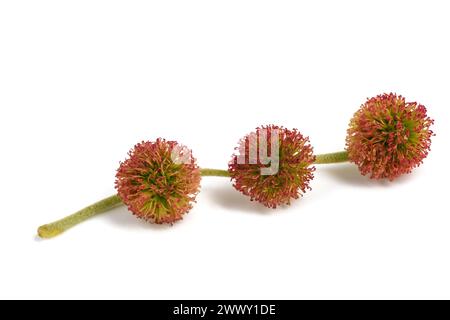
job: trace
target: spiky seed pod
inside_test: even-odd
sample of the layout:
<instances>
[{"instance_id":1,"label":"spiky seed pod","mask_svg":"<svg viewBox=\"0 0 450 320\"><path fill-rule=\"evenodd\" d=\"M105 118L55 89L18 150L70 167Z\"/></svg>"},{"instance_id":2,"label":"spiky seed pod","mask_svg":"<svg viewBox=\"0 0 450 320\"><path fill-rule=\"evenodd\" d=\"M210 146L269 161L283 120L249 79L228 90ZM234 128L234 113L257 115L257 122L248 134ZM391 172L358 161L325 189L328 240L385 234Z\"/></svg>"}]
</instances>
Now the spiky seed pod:
<instances>
[{"instance_id":1,"label":"spiky seed pod","mask_svg":"<svg viewBox=\"0 0 450 320\"><path fill-rule=\"evenodd\" d=\"M422 105L415 102L406 102L404 97L391 93L376 96L367 100L354 115L350 122L349 128L347 132L346 145L350 161L355 163L363 175L368 175L374 179L381 179L385 178L392 180L405 173L410 173L412 169L420 165L430 150L432 132L430 128L434 121L428 117L426 108Z\"/></svg>"},{"instance_id":2,"label":"spiky seed pod","mask_svg":"<svg viewBox=\"0 0 450 320\"><path fill-rule=\"evenodd\" d=\"M121 163L116 175L116 188L120 197L134 215L147 221L159 224L166 223L172 223L181 219L183 214L187 213L191 208L199 191L201 177L199 168L189 149L173 141L168 141L160 138L153 142L142 142L136 145L129 153L129 158Z\"/></svg>"},{"instance_id":3,"label":"spiky seed pod","mask_svg":"<svg viewBox=\"0 0 450 320\"><path fill-rule=\"evenodd\" d=\"M310 188L309 183L313 178L313 173L315 169L312 165L315 160L313 149L309 143L309 139L305 137L296 129L291 130L273 125L257 127L256 131L249 134L239 141L239 145L229 164L229 172L235 188L244 194L268 207L273 208L283 204L290 204L291 199L297 199ZM266 170L265 174L262 174L261 169ZM278 148L272 148L275 143Z\"/></svg>"}]
</instances>

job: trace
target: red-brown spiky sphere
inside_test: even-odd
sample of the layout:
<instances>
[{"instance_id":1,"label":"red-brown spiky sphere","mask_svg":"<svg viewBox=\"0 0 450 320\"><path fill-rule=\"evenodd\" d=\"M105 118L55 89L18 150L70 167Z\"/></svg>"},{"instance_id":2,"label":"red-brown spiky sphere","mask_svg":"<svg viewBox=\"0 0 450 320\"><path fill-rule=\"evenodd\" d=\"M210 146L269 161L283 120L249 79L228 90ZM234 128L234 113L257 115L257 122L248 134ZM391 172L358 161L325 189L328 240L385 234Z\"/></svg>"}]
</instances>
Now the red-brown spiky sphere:
<instances>
[{"instance_id":1,"label":"red-brown spiky sphere","mask_svg":"<svg viewBox=\"0 0 450 320\"><path fill-rule=\"evenodd\" d=\"M181 219L183 214L187 213L191 208L199 191L201 178L200 171L190 150L174 141L168 141L160 138L153 142L142 142L136 145L129 153L129 158L121 163L116 175L116 188L120 197L134 215L147 221L159 224L166 223L172 223Z\"/></svg>"},{"instance_id":2,"label":"red-brown spiky sphere","mask_svg":"<svg viewBox=\"0 0 450 320\"><path fill-rule=\"evenodd\" d=\"M433 133L430 128L434 121L428 117L426 108L422 105L415 102L406 102L404 97L391 93L381 95L368 99L354 115L350 122L349 128L347 132L346 145L350 161L355 163L363 175L368 175L374 179L381 179L385 178L392 180L405 173L410 173L412 169L420 165L429 152Z\"/></svg>"},{"instance_id":3,"label":"red-brown spiky sphere","mask_svg":"<svg viewBox=\"0 0 450 320\"><path fill-rule=\"evenodd\" d=\"M268 207L273 208L283 204L290 204L291 199L296 199L309 189L309 183L313 176L315 168L311 166L315 160L313 149L309 143L309 139L295 129L291 130L273 125L259 127L253 132L242 138L237 149L238 153L233 155L229 165L229 172L235 188L244 194ZM271 157L273 162L279 163L277 170L271 170L269 175L261 175L261 169L271 167L268 161ZM272 133L278 143L278 148L273 148L276 152L272 153ZM267 146L262 145L262 149L266 149L267 153L258 151L264 139Z\"/></svg>"}]
</instances>

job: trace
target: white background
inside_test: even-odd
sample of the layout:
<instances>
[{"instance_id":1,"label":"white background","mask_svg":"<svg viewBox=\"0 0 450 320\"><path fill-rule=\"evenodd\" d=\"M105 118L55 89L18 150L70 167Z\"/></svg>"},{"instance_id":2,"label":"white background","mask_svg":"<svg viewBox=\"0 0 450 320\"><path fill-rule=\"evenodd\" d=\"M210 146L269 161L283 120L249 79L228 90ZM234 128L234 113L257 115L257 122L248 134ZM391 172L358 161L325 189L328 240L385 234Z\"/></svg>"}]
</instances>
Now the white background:
<instances>
[{"instance_id":1,"label":"white background","mask_svg":"<svg viewBox=\"0 0 450 320\"><path fill-rule=\"evenodd\" d=\"M88 1L1 1L0 6L0 191L2 203L0 217L0 298L147 298L151 299L290 298L450 298L450 221L448 201L450 25L448 1ZM113 193L115 170L135 143L160 137L177 140L192 148L202 167L225 168L239 138L261 124L273 123L299 129L309 137L317 153L343 150L348 120L368 96L391 91L424 104L436 122L431 154L417 171L392 183L372 181L360 175L353 164L318 166L311 192L288 208L270 210L250 202L233 189L227 178L204 178L196 206L183 220L172 227L148 225L121 208L83 223L57 238L45 241L36 239L36 228Z\"/></svg>"}]
</instances>

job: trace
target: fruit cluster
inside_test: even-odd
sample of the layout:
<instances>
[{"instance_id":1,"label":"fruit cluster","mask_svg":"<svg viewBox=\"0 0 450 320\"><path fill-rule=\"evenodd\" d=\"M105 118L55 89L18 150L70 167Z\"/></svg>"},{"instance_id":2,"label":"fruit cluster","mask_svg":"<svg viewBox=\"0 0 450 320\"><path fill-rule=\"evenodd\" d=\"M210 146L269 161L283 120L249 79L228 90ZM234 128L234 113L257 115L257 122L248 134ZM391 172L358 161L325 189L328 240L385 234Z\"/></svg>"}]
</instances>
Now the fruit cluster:
<instances>
[{"instance_id":1,"label":"fruit cluster","mask_svg":"<svg viewBox=\"0 0 450 320\"><path fill-rule=\"evenodd\" d=\"M426 107L415 102L406 102L402 96L391 93L381 95L368 99L358 110L350 121L346 139L346 151L315 156L309 140L296 129L288 129L281 126L271 125L258 127L241 139L228 165L228 170L208 169L199 168L190 149L174 141L170 141L160 138L153 142L141 142L130 151L127 159L121 163L116 174L116 183L117 195L105 199L61 220L39 227L38 234L42 237L47 238L52 237L93 215L123 203L136 216L152 223L173 223L179 220L191 209L200 188L201 176L221 176L230 177L236 190L267 207L274 208L280 205L289 205L292 199L297 199L310 189L309 183L314 178L315 164L331 163L349 161L357 165L362 175L367 175L373 179L387 179L391 181L420 165L429 152L433 133L430 128L433 123L432 119L428 117Z\"/></svg>"}]
</instances>

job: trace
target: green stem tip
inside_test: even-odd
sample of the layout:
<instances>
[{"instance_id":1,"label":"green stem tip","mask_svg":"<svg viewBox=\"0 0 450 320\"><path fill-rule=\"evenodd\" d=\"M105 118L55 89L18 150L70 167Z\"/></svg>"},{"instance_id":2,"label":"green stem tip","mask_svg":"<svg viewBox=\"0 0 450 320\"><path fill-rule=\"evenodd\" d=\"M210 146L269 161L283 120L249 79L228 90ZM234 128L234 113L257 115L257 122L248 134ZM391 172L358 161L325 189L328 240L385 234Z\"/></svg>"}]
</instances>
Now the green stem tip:
<instances>
[{"instance_id":1,"label":"green stem tip","mask_svg":"<svg viewBox=\"0 0 450 320\"><path fill-rule=\"evenodd\" d=\"M58 220L52 223L43 225L38 228L38 233L39 237L44 238L51 238L56 236L62 233L68 229L76 225L93 216L107 211L122 204L122 202L118 195L114 195L99 201L79 211L60 220Z\"/></svg>"},{"instance_id":2,"label":"green stem tip","mask_svg":"<svg viewBox=\"0 0 450 320\"><path fill-rule=\"evenodd\" d=\"M48 224L43 225L38 228L38 235L42 238L52 238L62 233L68 229L86 220L91 217L101 213L103 213L123 204L118 195L114 195L97 202L75 213L64 218ZM348 153L345 151L318 155L317 154L315 164L328 164L348 161ZM230 177L229 171L225 170L205 168L201 170L201 176L207 176Z\"/></svg>"}]
</instances>

